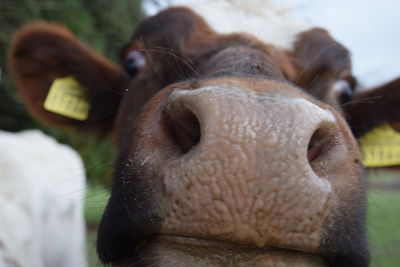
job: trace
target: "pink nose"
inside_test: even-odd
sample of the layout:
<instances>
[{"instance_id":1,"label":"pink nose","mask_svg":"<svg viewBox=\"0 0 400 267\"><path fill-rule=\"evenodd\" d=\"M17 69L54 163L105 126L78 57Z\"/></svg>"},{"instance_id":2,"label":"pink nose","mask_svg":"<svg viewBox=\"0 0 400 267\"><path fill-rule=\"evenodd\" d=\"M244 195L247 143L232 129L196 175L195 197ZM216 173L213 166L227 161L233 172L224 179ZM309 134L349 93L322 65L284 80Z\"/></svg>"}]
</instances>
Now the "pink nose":
<instances>
[{"instance_id":1,"label":"pink nose","mask_svg":"<svg viewBox=\"0 0 400 267\"><path fill-rule=\"evenodd\" d=\"M332 180L336 179L348 159L349 153L347 142L336 118L330 110L325 109L295 93L287 86L273 83L267 91L257 91L237 86L222 84L207 86L193 90L175 90L169 95L166 106L165 126L168 137L156 153L164 154L163 146L175 151L167 162L161 163L165 190L165 218L162 224L162 233L210 239L227 240L232 242L262 246L269 245L312 251L316 250L321 240L323 224L332 207Z\"/></svg>"}]
</instances>

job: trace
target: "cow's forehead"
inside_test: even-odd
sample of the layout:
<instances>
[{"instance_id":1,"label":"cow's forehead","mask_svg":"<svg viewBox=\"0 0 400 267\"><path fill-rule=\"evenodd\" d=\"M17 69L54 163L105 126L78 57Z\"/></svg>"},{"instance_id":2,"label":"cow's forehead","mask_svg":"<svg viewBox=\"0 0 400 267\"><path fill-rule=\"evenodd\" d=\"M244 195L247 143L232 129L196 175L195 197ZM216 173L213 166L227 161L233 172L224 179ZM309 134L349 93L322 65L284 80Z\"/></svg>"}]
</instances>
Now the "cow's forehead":
<instances>
[{"instance_id":1,"label":"cow's forehead","mask_svg":"<svg viewBox=\"0 0 400 267\"><path fill-rule=\"evenodd\" d=\"M132 79L123 99L118 118L135 118L141 109L157 92L176 83L197 81L225 77L266 79L291 84L296 88L335 108L338 112L342 112L339 100L343 90L334 93L332 89L336 81L351 77L351 65L348 50L332 38L327 31L321 28L311 28L304 23L296 23L289 13L273 5L269 8L265 8L265 2L259 13L256 9L250 9L243 3L221 0L202 5L192 2L184 6L168 8L141 22L134 32L131 41L121 53L122 63ZM133 63L135 67L130 71L128 67ZM217 9L220 15L212 17ZM236 5L244 5L242 9Z\"/></svg>"}]
</instances>

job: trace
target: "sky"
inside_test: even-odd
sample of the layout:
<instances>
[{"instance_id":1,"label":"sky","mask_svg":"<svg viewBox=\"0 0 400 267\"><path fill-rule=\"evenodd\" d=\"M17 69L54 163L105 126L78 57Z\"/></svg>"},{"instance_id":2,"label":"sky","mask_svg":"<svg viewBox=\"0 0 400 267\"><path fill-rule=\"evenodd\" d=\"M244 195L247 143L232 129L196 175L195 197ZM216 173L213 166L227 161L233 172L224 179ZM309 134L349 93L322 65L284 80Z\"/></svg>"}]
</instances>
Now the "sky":
<instances>
[{"instance_id":1,"label":"sky","mask_svg":"<svg viewBox=\"0 0 400 267\"><path fill-rule=\"evenodd\" d=\"M400 76L400 0L336 0L332 1L314 0L275 0L291 7L294 17L302 19L314 25L322 27L329 30L332 36L350 50L352 54L353 68L353 72L363 86L368 87L378 85ZM150 5L146 5L147 9L150 13L154 13ZM175 0L159 0L159 2L172 2Z\"/></svg>"}]
</instances>

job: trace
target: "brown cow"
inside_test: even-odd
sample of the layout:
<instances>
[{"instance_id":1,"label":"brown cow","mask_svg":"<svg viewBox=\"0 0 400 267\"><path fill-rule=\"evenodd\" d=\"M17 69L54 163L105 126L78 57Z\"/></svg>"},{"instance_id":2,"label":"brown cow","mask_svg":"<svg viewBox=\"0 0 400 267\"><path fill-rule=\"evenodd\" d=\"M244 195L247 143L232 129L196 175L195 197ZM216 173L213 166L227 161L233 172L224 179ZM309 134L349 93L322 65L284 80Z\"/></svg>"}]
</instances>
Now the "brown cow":
<instances>
[{"instance_id":1,"label":"brown cow","mask_svg":"<svg viewBox=\"0 0 400 267\"><path fill-rule=\"evenodd\" d=\"M292 49L282 49L263 42L248 34L218 34L198 15L189 9L178 7L168 9L143 21L136 29L130 42L120 54L129 78L122 69L96 54L62 27L49 24L34 24L23 29L16 35L10 54L10 67L22 97L33 115L51 125L85 130L114 131L119 142L119 156L115 166L112 195L100 226L97 251L104 263L126 266L293 266L366 266L370 263L365 227L366 189L357 142L343 117L347 119L356 137L378 124L397 119L400 115L394 112L398 80L376 89L352 95L355 83L347 50L322 29L312 29L299 34ZM43 104L54 79L72 75L84 89L91 108L87 118L81 121L47 111ZM372 104L362 99L380 95Z\"/></svg>"}]
</instances>

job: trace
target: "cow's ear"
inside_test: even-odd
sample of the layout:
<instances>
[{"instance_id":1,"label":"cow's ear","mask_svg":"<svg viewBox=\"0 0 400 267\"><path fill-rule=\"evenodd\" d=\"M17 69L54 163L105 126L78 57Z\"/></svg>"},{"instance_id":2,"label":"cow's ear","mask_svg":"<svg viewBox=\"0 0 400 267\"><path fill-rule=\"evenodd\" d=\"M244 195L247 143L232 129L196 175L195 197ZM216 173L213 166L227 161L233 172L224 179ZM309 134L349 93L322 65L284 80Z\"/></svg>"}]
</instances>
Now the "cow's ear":
<instances>
[{"instance_id":1,"label":"cow's ear","mask_svg":"<svg viewBox=\"0 0 400 267\"><path fill-rule=\"evenodd\" d=\"M96 53L73 36L68 30L61 26L47 23L36 23L23 28L15 35L9 55L9 67L23 101L33 116L46 124L63 128L98 129L106 130L111 127L119 106L122 90L129 80L120 68Z\"/></svg>"},{"instance_id":2,"label":"cow's ear","mask_svg":"<svg viewBox=\"0 0 400 267\"><path fill-rule=\"evenodd\" d=\"M330 97L329 91L337 81L344 80L350 85L350 89L355 87L355 80L351 75L351 65L350 52L342 45L338 42L325 30L321 28L313 28L298 35L291 52L294 65L296 67L298 75L293 82L306 90L312 95L325 102L333 103L325 97Z\"/></svg>"},{"instance_id":3,"label":"cow's ear","mask_svg":"<svg viewBox=\"0 0 400 267\"><path fill-rule=\"evenodd\" d=\"M358 137L369 131L372 128L381 124L387 123L395 125L400 122L400 78L396 79L383 85L367 90L357 92L353 97L352 101L344 105L343 108L346 118L355 136Z\"/></svg>"}]
</instances>

